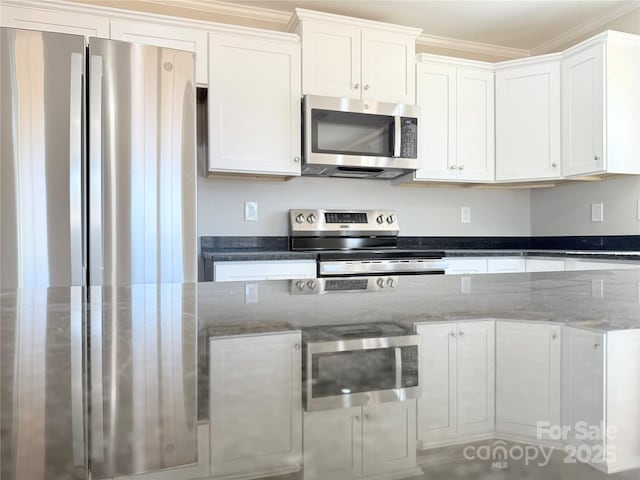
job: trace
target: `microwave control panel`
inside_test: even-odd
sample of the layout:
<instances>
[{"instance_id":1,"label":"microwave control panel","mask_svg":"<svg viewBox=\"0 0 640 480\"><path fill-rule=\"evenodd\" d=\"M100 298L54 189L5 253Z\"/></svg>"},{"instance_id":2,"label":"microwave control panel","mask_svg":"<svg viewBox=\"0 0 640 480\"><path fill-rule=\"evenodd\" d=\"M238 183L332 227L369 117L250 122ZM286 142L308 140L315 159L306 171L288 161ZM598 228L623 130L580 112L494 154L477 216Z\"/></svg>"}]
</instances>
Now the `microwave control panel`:
<instances>
[{"instance_id":1,"label":"microwave control panel","mask_svg":"<svg viewBox=\"0 0 640 480\"><path fill-rule=\"evenodd\" d=\"M406 117L402 117L401 122L401 147L400 158L417 158L417 118Z\"/></svg>"}]
</instances>

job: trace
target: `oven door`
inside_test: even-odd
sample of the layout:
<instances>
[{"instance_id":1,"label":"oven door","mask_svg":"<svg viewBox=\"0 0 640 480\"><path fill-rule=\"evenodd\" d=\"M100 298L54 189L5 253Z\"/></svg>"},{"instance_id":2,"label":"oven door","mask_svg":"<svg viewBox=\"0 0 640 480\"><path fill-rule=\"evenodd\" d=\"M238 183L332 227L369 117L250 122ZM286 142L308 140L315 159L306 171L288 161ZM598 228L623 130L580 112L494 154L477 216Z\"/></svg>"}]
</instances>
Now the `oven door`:
<instances>
[{"instance_id":1,"label":"oven door","mask_svg":"<svg viewBox=\"0 0 640 480\"><path fill-rule=\"evenodd\" d=\"M419 379L419 352L417 334L384 338L352 339L337 341L310 343L305 346L305 365L303 371L305 409L309 411L331 409L418 398L420 394Z\"/></svg>"}]
</instances>

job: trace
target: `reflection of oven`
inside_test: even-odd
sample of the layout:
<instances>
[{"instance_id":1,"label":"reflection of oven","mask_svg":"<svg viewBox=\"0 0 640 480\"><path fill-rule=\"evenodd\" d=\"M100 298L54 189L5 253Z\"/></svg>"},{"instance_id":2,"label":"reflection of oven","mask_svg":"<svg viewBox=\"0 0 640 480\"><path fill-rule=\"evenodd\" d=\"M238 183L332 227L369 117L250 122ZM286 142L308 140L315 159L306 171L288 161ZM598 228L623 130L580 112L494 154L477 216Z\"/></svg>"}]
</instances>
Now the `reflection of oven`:
<instances>
[{"instance_id":1,"label":"reflection of oven","mask_svg":"<svg viewBox=\"0 0 640 480\"><path fill-rule=\"evenodd\" d=\"M398 284L399 280L398 276L358 276L354 277L321 278L304 280L290 280L290 294L320 294L343 293L370 292L394 292Z\"/></svg>"},{"instance_id":2,"label":"reflection of oven","mask_svg":"<svg viewBox=\"0 0 640 480\"><path fill-rule=\"evenodd\" d=\"M369 324L314 327L303 330L303 396L306 410L322 410L417 398L420 394L418 366L419 362L418 337L411 328L392 323L373 323Z\"/></svg>"},{"instance_id":3,"label":"reflection of oven","mask_svg":"<svg viewBox=\"0 0 640 480\"><path fill-rule=\"evenodd\" d=\"M443 261L444 251L398 249L399 226L395 212L388 210L290 210L290 220L291 250L309 250L318 252L318 277L327 277L381 275L408 275L443 274L447 266Z\"/></svg>"}]
</instances>

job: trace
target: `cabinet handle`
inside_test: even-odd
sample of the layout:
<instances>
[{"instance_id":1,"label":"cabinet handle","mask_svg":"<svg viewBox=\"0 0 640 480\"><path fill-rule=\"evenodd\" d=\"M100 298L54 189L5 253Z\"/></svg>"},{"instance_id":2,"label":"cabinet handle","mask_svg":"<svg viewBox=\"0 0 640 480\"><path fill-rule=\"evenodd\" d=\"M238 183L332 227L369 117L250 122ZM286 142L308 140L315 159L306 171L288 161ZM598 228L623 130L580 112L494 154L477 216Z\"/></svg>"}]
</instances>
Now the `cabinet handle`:
<instances>
[{"instance_id":1,"label":"cabinet handle","mask_svg":"<svg viewBox=\"0 0 640 480\"><path fill-rule=\"evenodd\" d=\"M295 344L294 347L295 350L300 350L301 347L300 344Z\"/></svg>"},{"instance_id":2,"label":"cabinet handle","mask_svg":"<svg viewBox=\"0 0 640 480\"><path fill-rule=\"evenodd\" d=\"M555 162L553 162L552 165L553 168L555 168L559 165Z\"/></svg>"},{"instance_id":3,"label":"cabinet handle","mask_svg":"<svg viewBox=\"0 0 640 480\"><path fill-rule=\"evenodd\" d=\"M300 158L301 157L298 156L294 157L294 161L295 163L299 163L300 162Z\"/></svg>"},{"instance_id":4,"label":"cabinet handle","mask_svg":"<svg viewBox=\"0 0 640 480\"><path fill-rule=\"evenodd\" d=\"M452 332L451 335L451 337L455 337L458 335L454 332Z\"/></svg>"},{"instance_id":5,"label":"cabinet handle","mask_svg":"<svg viewBox=\"0 0 640 480\"><path fill-rule=\"evenodd\" d=\"M370 85L369 84L365 84L364 86L364 90L368 90L367 91L370 89Z\"/></svg>"},{"instance_id":6,"label":"cabinet handle","mask_svg":"<svg viewBox=\"0 0 640 480\"><path fill-rule=\"evenodd\" d=\"M600 160L600 156L596 154L595 154L593 158L595 161L599 161Z\"/></svg>"},{"instance_id":7,"label":"cabinet handle","mask_svg":"<svg viewBox=\"0 0 640 480\"><path fill-rule=\"evenodd\" d=\"M457 168L460 170L464 170L464 166L462 165Z\"/></svg>"},{"instance_id":8,"label":"cabinet handle","mask_svg":"<svg viewBox=\"0 0 640 480\"><path fill-rule=\"evenodd\" d=\"M596 349L600 348L601 345L599 343L595 343L594 346L595 350Z\"/></svg>"},{"instance_id":9,"label":"cabinet handle","mask_svg":"<svg viewBox=\"0 0 640 480\"><path fill-rule=\"evenodd\" d=\"M359 88L360 90L360 85L359 83L355 83L354 85L354 89L358 90Z\"/></svg>"},{"instance_id":10,"label":"cabinet handle","mask_svg":"<svg viewBox=\"0 0 640 480\"><path fill-rule=\"evenodd\" d=\"M360 420L360 418L357 414L355 417L354 415L354 420L357 422L361 421Z\"/></svg>"}]
</instances>

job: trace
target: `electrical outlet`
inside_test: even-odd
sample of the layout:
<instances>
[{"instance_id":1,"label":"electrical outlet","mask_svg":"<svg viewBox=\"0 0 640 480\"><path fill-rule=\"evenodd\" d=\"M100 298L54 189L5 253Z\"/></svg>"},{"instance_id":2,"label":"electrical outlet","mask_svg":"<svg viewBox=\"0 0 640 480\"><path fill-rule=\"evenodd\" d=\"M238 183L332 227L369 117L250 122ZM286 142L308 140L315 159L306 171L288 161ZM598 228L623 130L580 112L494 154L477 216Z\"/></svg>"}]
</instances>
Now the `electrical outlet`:
<instances>
[{"instance_id":1,"label":"electrical outlet","mask_svg":"<svg viewBox=\"0 0 640 480\"><path fill-rule=\"evenodd\" d=\"M593 280L592 281L592 297L595 298L604 298L604 280L602 279L595 279Z\"/></svg>"},{"instance_id":2,"label":"electrical outlet","mask_svg":"<svg viewBox=\"0 0 640 480\"><path fill-rule=\"evenodd\" d=\"M467 276L462 276L461 279L461 293L466 294L472 293L471 292L471 277Z\"/></svg>"},{"instance_id":3,"label":"electrical outlet","mask_svg":"<svg viewBox=\"0 0 640 480\"><path fill-rule=\"evenodd\" d=\"M471 208L467 206L463 206L460 210L461 217L460 218L461 223L471 223Z\"/></svg>"},{"instance_id":4,"label":"electrical outlet","mask_svg":"<svg viewBox=\"0 0 640 480\"><path fill-rule=\"evenodd\" d=\"M258 218L258 207L257 202L247 201L245 204L245 210L244 217L245 221L257 222Z\"/></svg>"},{"instance_id":5,"label":"electrical outlet","mask_svg":"<svg viewBox=\"0 0 640 480\"><path fill-rule=\"evenodd\" d=\"M640 199L638 199L637 202L637 220L640 221Z\"/></svg>"},{"instance_id":6,"label":"electrical outlet","mask_svg":"<svg viewBox=\"0 0 640 480\"><path fill-rule=\"evenodd\" d=\"M604 222L604 217L603 204L604 203L601 202L597 203L592 203L591 206L591 221L594 222Z\"/></svg>"},{"instance_id":7,"label":"electrical outlet","mask_svg":"<svg viewBox=\"0 0 640 480\"><path fill-rule=\"evenodd\" d=\"M258 285L254 283L250 283L245 285L245 304L258 303L259 301L259 294Z\"/></svg>"}]
</instances>

